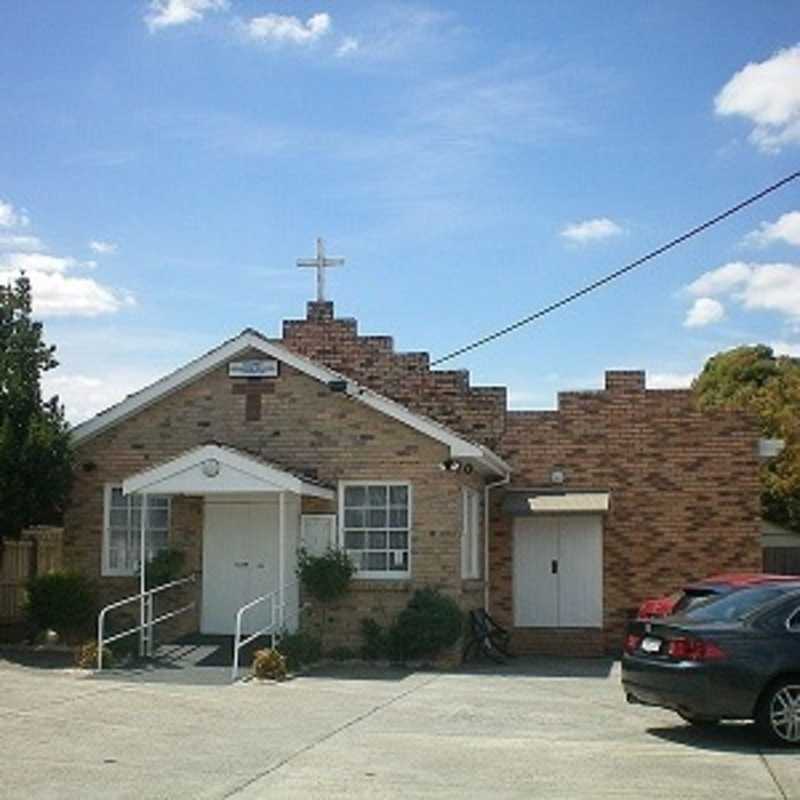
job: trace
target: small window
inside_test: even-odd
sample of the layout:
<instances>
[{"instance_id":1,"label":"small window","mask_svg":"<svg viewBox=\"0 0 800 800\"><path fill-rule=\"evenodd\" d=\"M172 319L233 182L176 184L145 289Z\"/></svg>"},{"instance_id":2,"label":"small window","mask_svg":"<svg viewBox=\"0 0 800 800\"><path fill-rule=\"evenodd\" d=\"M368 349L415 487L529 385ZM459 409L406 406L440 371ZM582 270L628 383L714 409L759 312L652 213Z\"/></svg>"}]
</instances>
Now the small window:
<instances>
[{"instance_id":1,"label":"small window","mask_svg":"<svg viewBox=\"0 0 800 800\"><path fill-rule=\"evenodd\" d=\"M310 556L322 556L335 545L336 514L303 514L301 518L301 533L300 537L301 545Z\"/></svg>"},{"instance_id":2,"label":"small window","mask_svg":"<svg viewBox=\"0 0 800 800\"><path fill-rule=\"evenodd\" d=\"M358 578L407 578L410 573L409 561L410 545L411 496L410 485L403 483L347 483L342 486L340 494L342 545L356 566Z\"/></svg>"},{"instance_id":3,"label":"small window","mask_svg":"<svg viewBox=\"0 0 800 800\"><path fill-rule=\"evenodd\" d=\"M480 578L480 495L476 490L465 487L462 491L462 526L461 549L461 570L463 579Z\"/></svg>"},{"instance_id":4,"label":"small window","mask_svg":"<svg viewBox=\"0 0 800 800\"><path fill-rule=\"evenodd\" d=\"M121 487L107 487L105 494L105 515L103 561L103 575L134 575L138 572L140 555L140 541L143 503L140 495L123 495ZM148 560L168 548L170 520L170 500L167 496L147 495L146 533L147 555Z\"/></svg>"}]
</instances>

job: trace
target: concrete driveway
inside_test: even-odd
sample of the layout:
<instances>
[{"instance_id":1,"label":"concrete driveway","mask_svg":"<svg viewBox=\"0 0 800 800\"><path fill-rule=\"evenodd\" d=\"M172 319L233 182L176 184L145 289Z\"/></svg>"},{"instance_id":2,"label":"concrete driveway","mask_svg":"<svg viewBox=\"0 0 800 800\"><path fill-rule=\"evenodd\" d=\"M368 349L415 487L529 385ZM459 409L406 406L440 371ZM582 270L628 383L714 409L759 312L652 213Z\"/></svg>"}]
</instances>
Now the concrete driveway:
<instances>
[{"instance_id":1,"label":"concrete driveway","mask_svg":"<svg viewBox=\"0 0 800 800\"><path fill-rule=\"evenodd\" d=\"M97 678L68 670L35 668L0 660L0 798L137 798L326 798L493 798L722 798L727 799L800 798L800 752L763 751L751 725L726 725L711 734L695 732L670 713L624 704L617 665L609 661L540 660L446 674L337 669L302 677L280 684L201 685L145 674Z\"/></svg>"}]
</instances>

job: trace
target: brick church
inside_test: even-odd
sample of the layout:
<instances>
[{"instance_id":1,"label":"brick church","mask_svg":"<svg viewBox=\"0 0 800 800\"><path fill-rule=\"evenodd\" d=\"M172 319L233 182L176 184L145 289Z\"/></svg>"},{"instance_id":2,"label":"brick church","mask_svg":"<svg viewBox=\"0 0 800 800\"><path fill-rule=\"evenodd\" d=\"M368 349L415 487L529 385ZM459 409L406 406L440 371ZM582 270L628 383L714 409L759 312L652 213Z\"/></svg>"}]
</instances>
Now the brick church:
<instances>
[{"instance_id":1,"label":"brick church","mask_svg":"<svg viewBox=\"0 0 800 800\"><path fill-rule=\"evenodd\" d=\"M643 371L607 371L603 390L561 393L555 411L509 411L505 387L473 387L465 371L431 370L427 352L397 353L389 336L360 335L354 319L336 318L332 302L309 302L305 319L285 321L279 339L249 329L74 429L76 479L65 523L66 563L98 581L105 602L135 593L143 531L149 558L166 547L183 551L187 568L199 576L193 589L195 610L181 622L186 630L230 635L237 611L254 598L270 594L277 624L290 629L298 625L300 594L295 573L299 546L318 552L332 545L346 550L358 568L349 593L331 613L334 643L358 648L363 617L389 622L418 587L439 587L466 609L484 607L512 632L517 652L590 655L619 649L625 620L643 598L673 591L685 581L719 572L760 569L759 434L753 419L737 412L695 410L688 390L647 390Z\"/></svg>"}]
</instances>

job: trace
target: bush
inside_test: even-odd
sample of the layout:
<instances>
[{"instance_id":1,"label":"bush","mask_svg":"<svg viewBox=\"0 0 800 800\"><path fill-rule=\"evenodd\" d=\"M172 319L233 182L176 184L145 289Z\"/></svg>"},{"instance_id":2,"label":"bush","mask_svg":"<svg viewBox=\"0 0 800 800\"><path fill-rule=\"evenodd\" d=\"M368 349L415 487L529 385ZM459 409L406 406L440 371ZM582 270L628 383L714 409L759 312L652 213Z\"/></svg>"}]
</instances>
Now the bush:
<instances>
[{"instance_id":1,"label":"bush","mask_svg":"<svg viewBox=\"0 0 800 800\"><path fill-rule=\"evenodd\" d=\"M405 609L400 613L389 631L389 654L393 659L403 660L434 657L442 650L455 644L462 634L464 621L463 614L454 600L433 589L423 589L415 592Z\"/></svg>"},{"instance_id":2,"label":"bush","mask_svg":"<svg viewBox=\"0 0 800 800\"><path fill-rule=\"evenodd\" d=\"M327 653L328 657L335 661L347 661L356 658L355 652L350 648L346 646L339 646L332 649Z\"/></svg>"},{"instance_id":3,"label":"bush","mask_svg":"<svg viewBox=\"0 0 800 800\"><path fill-rule=\"evenodd\" d=\"M346 593L356 568L345 551L329 548L322 556L313 556L303 549L299 551L297 574L307 591L318 601L325 602L335 600Z\"/></svg>"},{"instance_id":4,"label":"bush","mask_svg":"<svg viewBox=\"0 0 800 800\"><path fill-rule=\"evenodd\" d=\"M376 660L386 658L388 654L389 644L388 632L377 622L373 619L369 618L364 618L361 623L361 629L364 642L361 652L363 658L370 660Z\"/></svg>"},{"instance_id":5,"label":"bush","mask_svg":"<svg viewBox=\"0 0 800 800\"><path fill-rule=\"evenodd\" d=\"M28 594L26 611L33 624L39 629L44 630L53 629L63 637L83 632L91 628L96 612L96 599L94 590L89 581L80 574L68 572L55 572L31 578L27 585Z\"/></svg>"},{"instance_id":6,"label":"bush","mask_svg":"<svg viewBox=\"0 0 800 800\"><path fill-rule=\"evenodd\" d=\"M296 633L285 633L280 636L276 649L285 657L288 669L293 671L305 665L311 664L320 660L322 650L321 641L307 633L298 632Z\"/></svg>"},{"instance_id":7,"label":"bush","mask_svg":"<svg viewBox=\"0 0 800 800\"><path fill-rule=\"evenodd\" d=\"M183 551L175 549L168 549L159 552L147 562L145 581L148 589L176 580L182 576L185 559L185 555Z\"/></svg>"},{"instance_id":8,"label":"bush","mask_svg":"<svg viewBox=\"0 0 800 800\"><path fill-rule=\"evenodd\" d=\"M254 654L252 666L252 671L255 677L261 679L269 679L280 681L284 680L287 675L287 663L285 657L275 649L269 648L257 650Z\"/></svg>"},{"instance_id":9,"label":"bush","mask_svg":"<svg viewBox=\"0 0 800 800\"><path fill-rule=\"evenodd\" d=\"M91 640L78 647L75 651L75 662L76 666L82 669L97 669L98 647L97 641ZM103 668L111 668L114 664L114 654L108 646L103 648Z\"/></svg>"}]
</instances>

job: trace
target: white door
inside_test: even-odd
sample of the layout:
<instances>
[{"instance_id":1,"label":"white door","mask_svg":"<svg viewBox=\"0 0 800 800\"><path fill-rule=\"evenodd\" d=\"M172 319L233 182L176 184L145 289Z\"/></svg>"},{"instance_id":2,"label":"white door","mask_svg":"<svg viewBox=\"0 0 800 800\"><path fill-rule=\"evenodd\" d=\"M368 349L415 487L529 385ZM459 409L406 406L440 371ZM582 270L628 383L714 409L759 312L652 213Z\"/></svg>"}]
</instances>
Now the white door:
<instances>
[{"instance_id":1,"label":"white door","mask_svg":"<svg viewBox=\"0 0 800 800\"><path fill-rule=\"evenodd\" d=\"M513 583L515 625L519 627L602 627L602 517L595 515L557 515L516 518L514 524Z\"/></svg>"},{"instance_id":2,"label":"white door","mask_svg":"<svg viewBox=\"0 0 800 800\"><path fill-rule=\"evenodd\" d=\"M546 627L558 625L558 611L559 593L558 576L553 571L553 564L558 558L558 547L559 531L557 517L537 518L517 518L514 524L514 597L515 625L522 627Z\"/></svg>"},{"instance_id":3,"label":"white door","mask_svg":"<svg viewBox=\"0 0 800 800\"><path fill-rule=\"evenodd\" d=\"M234 634L236 612L247 602L278 588L278 539L279 523L277 502L223 502L208 500L204 508L203 557L203 578L201 632L213 634ZM244 614L242 631L250 634L268 624L270 610L268 604L262 604Z\"/></svg>"},{"instance_id":4,"label":"white door","mask_svg":"<svg viewBox=\"0 0 800 800\"><path fill-rule=\"evenodd\" d=\"M563 515L559 521L560 528L558 566L559 592L559 617L558 624L562 627L602 627L602 521L600 515Z\"/></svg>"}]
</instances>

